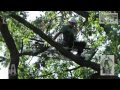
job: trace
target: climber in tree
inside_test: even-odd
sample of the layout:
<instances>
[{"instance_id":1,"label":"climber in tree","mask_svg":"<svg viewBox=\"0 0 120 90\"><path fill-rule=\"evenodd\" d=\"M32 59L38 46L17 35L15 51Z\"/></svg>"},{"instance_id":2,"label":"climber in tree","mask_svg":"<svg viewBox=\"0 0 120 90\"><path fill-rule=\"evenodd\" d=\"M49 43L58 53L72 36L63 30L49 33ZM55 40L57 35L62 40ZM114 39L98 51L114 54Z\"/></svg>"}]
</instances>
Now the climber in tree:
<instances>
[{"instance_id":1,"label":"climber in tree","mask_svg":"<svg viewBox=\"0 0 120 90\"><path fill-rule=\"evenodd\" d=\"M81 41L81 42L76 41L76 39L77 31L75 27L77 23L75 18L70 18L68 21L68 25L64 25L58 33L54 36L53 40L54 40L61 34L63 34L63 43L62 43L64 47L68 47L69 49L67 50L71 51L73 49L71 48L77 49L77 55L81 56L81 52L82 54L84 47L85 49L86 43Z\"/></svg>"}]
</instances>

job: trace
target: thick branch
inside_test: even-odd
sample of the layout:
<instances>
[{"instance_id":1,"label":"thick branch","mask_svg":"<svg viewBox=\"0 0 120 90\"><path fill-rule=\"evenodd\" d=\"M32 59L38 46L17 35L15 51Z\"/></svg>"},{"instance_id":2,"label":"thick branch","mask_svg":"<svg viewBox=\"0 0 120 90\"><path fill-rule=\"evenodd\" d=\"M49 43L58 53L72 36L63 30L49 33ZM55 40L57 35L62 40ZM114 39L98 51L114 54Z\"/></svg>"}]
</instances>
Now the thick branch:
<instances>
[{"instance_id":1,"label":"thick branch","mask_svg":"<svg viewBox=\"0 0 120 90\"><path fill-rule=\"evenodd\" d=\"M86 19L84 23L83 22L83 27L88 20L89 14L87 11L73 11L76 13L79 15L80 15Z\"/></svg>"},{"instance_id":2,"label":"thick branch","mask_svg":"<svg viewBox=\"0 0 120 90\"><path fill-rule=\"evenodd\" d=\"M11 70L11 65L13 65L14 63L16 72L17 75L17 70L19 62L19 53L17 49L13 39L8 29L8 28L7 24L2 21L0 22L0 27L1 33L8 48L10 53L11 62L10 63L9 70ZM16 74L14 78L12 75L9 75L9 77L10 79L15 78L17 78L17 76ZM2 18L0 19L2 20Z\"/></svg>"},{"instance_id":3,"label":"thick branch","mask_svg":"<svg viewBox=\"0 0 120 90\"><path fill-rule=\"evenodd\" d=\"M89 67L99 72L100 70L100 66L97 64L93 62L82 60L80 60L82 59L74 55L68 51L67 51L59 44L55 42L49 37L44 33L43 34L42 30L39 29L34 26L19 16L14 14L11 14L10 16L18 21L23 24L27 27L31 29L34 33L38 34L39 36L45 40L54 47L63 55L68 58L72 60L78 64L82 66Z\"/></svg>"},{"instance_id":4,"label":"thick branch","mask_svg":"<svg viewBox=\"0 0 120 90\"><path fill-rule=\"evenodd\" d=\"M73 11L79 15L81 15L83 17L87 19L89 17L89 13L86 11Z\"/></svg>"}]
</instances>

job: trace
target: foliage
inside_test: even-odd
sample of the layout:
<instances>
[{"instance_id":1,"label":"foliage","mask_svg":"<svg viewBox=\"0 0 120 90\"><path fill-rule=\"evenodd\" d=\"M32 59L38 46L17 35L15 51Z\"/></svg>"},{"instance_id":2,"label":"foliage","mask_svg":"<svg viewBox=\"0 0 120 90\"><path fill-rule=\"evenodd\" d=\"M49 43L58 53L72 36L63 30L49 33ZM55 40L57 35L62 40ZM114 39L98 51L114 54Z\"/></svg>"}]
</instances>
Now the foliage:
<instances>
[{"instance_id":1,"label":"foliage","mask_svg":"<svg viewBox=\"0 0 120 90\"><path fill-rule=\"evenodd\" d=\"M46 50L46 51L34 56L24 55L20 57L20 59L18 71L18 77L21 79L71 79L76 78L81 79L85 79L95 72L95 71L89 68L81 67L72 61L69 60L63 56L45 41L40 37L35 34L26 27L8 16L11 12L2 12L1 10L0 15L1 15L5 18L7 18L8 27L12 36L13 37L19 53L29 51L37 51L41 48L37 47L33 47L37 39L38 40L43 41L41 42L43 43L39 42L42 46L40 47L44 47L45 46L50 48ZM100 26L98 18L95 18L98 12L97 11L93 11L89 12L89 16L87 21L84 26L82 26L84 22L83 20L84 18L70 11L43 11L44 15L41 15L37 17L35 21L31 22L34 25L39 28L46 34L50 37L53 38L54 35L60 30L62 25L67 24L67 19L68 21L69 17L73 16L77 18L78 26L77 25L78 33L78 39L79 41L82 36L82 40L86 41L87 43L87 47L93 48L94 49L98 48L103 47L106 49L104 51L103 49L101 54L114 54L116 58L114 59L118 62L115 65L115 72L117 75L120 71L119 72L120 64L120 54L119 56L120 51L118 51L118 45L120 45L120 26L118 25L111 25L105 24L106 28L104 29ZM4 58L8 58L4 63L3 61L1 65L8 66L10 62L9 58L10 58L9 52L1 35L0 33L0 52L4 51L2 47L3 45L5 50L4 54ZM13 12L22 16L25 20L27 17L27 13L22 11L23 12ZM93 62L99 63L97 60ZM33 38L36 40L31 40L31 38ZM80 67L76 69L74 69L76 67ZM98 52L101 51L99 48ZM74 70L69 70L69 69L73 69ZM23 42L23 47L22 45Z\"/></svg>"}]
</instances>

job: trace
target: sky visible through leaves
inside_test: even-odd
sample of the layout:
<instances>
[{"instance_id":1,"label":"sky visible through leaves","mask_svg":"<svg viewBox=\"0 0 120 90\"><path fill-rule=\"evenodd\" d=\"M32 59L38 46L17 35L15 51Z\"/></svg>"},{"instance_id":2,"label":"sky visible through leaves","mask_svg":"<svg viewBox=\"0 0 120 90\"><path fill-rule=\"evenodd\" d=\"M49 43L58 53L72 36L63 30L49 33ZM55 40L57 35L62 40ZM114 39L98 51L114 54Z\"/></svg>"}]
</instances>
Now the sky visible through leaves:
<instances>
[{"instance_id":1,"label":"sky visible through leaves","mask_svg":"<svg viewBox=\"0 0 120 90\"><path fill-rule=\"evenodd\" d=\"M8 67L6 68L4 68L0 63L0 79L8 79ZM40 15L40 12L36 11L27 11L29 16L27 17L27 21L32 21L36 19L37 18L35 17ZM0 56L4 56L2 52L0 52ZM34 60L33 59L33 61L34 61Z\"/></svg>"}]
</instances>

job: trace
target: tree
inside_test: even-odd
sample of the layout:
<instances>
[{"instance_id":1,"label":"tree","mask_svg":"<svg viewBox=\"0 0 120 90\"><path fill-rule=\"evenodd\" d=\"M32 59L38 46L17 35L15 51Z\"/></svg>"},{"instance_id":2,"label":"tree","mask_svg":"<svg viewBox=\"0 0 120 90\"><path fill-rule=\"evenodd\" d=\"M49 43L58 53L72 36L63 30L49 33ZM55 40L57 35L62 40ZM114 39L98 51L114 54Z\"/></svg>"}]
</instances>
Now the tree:
<instances>
[{"instance_id":1,"label":"tree","mask_svg":"<svg viewBox=\"0 0 120 90\"><path fill-rule=\"evenodd\" d=\"M44 15L40 15L42 16L36 18L36 20L30 23L31 22L25 21L27 16L26 12L1 12L1 17L6 18L7 24L1 24L1 30L2 38L0 41L3 43L1 44L6 43L6 49L4 58L9 58L3 64L7 66L10 62L10 67L15 64L16 75L13 77L9 76L10 79L17 78L30 79L49 78L53 79L56 78L60 79L69 78L73 79L76 78L89 78L97 72L97 78L103 78L99 75L100 71L99 60L94 58L101 53L99 49L100 46L105 44L106 41L110 40L115 41L109 46L107 44L106 49L109 47L112 49L103 51L103 55L106 51L115 55L116 55L118 61L116 66L118 69L119 65L118 66L119 59L118 54L119 52L116 53L117 49L116 48L119 44L119 39L117 37L113 37L118 33L113 30L112 29L111 35L110 33L103 34L107 31L105 27L102 28L102 27L99 23L97 15L98 15L97 12L89 11L90 12L82 11L73 11L75 12L69 11L43 11ZM91 48L93 48L93 50L86 50L86 54L92 53L88 58L88 59L83 60L72 53L67 51L67 50L58 43L60 38L59 37L57 42L52 40L52 38L56 32L60 29L63 24L67 23L67 20L72 16L76 16L74 17L78 18L78 22L80 25L78 24L78 38L82 33L82 36L89 46ZM111 25L113 29L114 28L118 29L119 28L115 25ZM36 60L32 64L31 63L32 60ZM82 21L85 17L86 21ZM89 38L93 36L97 38ZM104 26L108 27L108 24ZM119 71L115 72L119 74ZM116 41L113 40L116 38Z\"/></svg>"}]
</instances>

